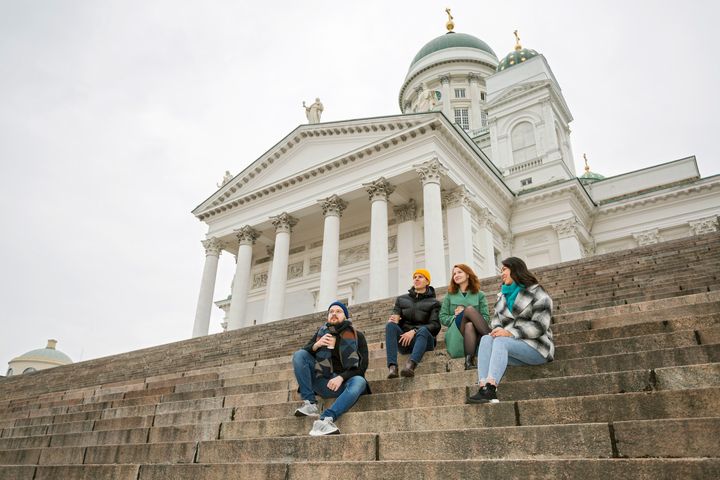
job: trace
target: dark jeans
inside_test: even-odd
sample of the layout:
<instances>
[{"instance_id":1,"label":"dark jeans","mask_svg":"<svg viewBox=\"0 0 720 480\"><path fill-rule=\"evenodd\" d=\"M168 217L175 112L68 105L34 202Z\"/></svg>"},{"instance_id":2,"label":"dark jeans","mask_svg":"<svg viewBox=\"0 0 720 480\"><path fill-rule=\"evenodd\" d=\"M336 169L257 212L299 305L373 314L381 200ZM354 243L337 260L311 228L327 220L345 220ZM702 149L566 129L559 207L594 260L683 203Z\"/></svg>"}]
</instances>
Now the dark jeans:
<instances>
[{"instance_id":1,"label":"dark jeans","mask_svg":"<svg viewBox=\"0 0 720 480\"><path fill-rule=\"evenodd\" d=\"M398 348L402 354L412 353L410 359L417 364L419 364L425 352L434 350L435 344L435 339L426 327L420 327L408 347L399 346L399 337L404 333L398 324L389 321L386 325L386 352L388 365L397 365Z\"/></svg>"}]
</instances>

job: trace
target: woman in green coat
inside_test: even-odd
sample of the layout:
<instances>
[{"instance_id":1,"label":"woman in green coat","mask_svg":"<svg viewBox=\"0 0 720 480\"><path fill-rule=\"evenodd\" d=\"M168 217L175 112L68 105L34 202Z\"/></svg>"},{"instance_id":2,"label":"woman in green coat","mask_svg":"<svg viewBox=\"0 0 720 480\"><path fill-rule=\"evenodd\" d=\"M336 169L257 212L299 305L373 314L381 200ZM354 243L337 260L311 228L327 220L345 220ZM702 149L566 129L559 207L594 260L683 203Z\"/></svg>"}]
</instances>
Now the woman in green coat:
<instances>
[{"instance_id":1,"label":"woman in green coat","mask_svg":"<svg viewBox=\"0 0 720 480\"><path fill-rule=\"evenodd\" d=\"M478 277L468 265L458 264L453 267L451 275L451 280L440 310L440 322L448 328L445 336L446 348L452 358L457 358L465 354L465 370L473 369L473 361L476 356L480 337L490 332L488 304L484 294L480 289L480 283Z\"/></svg>"}]
</instances>

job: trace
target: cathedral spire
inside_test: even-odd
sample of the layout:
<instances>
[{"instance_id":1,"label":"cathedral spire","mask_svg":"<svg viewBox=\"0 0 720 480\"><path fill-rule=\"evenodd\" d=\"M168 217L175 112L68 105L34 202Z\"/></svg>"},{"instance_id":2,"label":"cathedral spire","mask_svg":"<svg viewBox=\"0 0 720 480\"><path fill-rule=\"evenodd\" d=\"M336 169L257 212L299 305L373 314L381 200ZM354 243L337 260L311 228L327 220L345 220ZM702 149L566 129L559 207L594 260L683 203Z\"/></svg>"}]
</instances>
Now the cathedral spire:
<instances>
[{"instance_id":1,"label":"cathedral spire","mask_svg":"<svg viewBox=\"0 0 720 480\"><path fill-rule=\"evenodd\" d=\"M515 51L519 51L523 49L522 48L520 41L520 38L518 34L518 30L517 29L513 32L516 39Z\"/></svg>"},{"instance_id":2,"label":"cathedral spire","mask_svg":"<svg viewBox=\"0 0 720 480\"><path fill-rule=\"evenodd\" d=\"M448 33L455 33L453 32L454 26L453 17L451 14L451 10L448 6L448 8L444 9L448 16L448 20L446 23L446 27L448 31Z\"/></svg>"}]
</instances>

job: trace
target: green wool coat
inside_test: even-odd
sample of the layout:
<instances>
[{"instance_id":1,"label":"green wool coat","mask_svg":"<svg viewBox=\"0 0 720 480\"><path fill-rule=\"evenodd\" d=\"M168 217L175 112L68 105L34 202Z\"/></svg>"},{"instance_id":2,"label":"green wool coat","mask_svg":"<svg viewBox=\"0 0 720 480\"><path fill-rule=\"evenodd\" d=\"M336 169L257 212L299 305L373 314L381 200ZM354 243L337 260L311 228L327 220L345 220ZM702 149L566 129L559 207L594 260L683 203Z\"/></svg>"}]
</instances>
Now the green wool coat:
<instances>
[{"instance_id":1,"label":"green wool coat","mask_svg":"<svg viewBox=\"0 0 720 480\"><path fill-rule=\"evenodd\" d=\"M455 308L461 305L465 307L472 306L479 311L489 325L489 313L488 304L485 295L481 290L476 293L468 292L465 297L459 291L455 294L447 293L442 303L439 316L441 324L448 327L445 337L446 348L449 354L453 358L459 358L464 356L464 351L463 336L457 328L454 321L455 317Z\"/></svg>"}]
</instances>

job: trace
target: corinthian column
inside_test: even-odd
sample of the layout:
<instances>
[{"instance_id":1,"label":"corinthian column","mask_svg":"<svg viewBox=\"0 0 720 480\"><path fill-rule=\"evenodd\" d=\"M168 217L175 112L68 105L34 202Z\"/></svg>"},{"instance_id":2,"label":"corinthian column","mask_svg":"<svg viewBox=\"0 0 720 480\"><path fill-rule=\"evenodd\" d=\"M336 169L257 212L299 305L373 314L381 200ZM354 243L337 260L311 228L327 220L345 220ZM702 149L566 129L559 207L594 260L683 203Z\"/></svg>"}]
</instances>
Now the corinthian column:
<instances>
[{"instance_id":1,"label":"corinthian column","mask_svg":"<svg viewBox=\"0 0 720 480\"><path fill-rule=\"evenodd\" d=\"M406 291L411 282L411 277L415 267L414 223L416 219L416 202L412 199L406 204L394 207L394 212L397 219L397 244L398 266L398 281L396 294L400 294Z\"/></svg>"},{"instance_id":2,"label":"corinthian column","mask_svg":"<svg viewBox=\"0 0 720 480\"><path fill-rule=\"evenodd\" d=\"M201 242L205 249L206 258L203 271L192 336L197 337L207 335L209 331L209 323L210 319L219 258L221 247L220 242L215 238L211 238Z\"/></svg>"},{"instance_id":3,"label":"corinthian column","mask_svg":"<svg viewBox=\"0 0 720 480\"><path fill-rule=\"evenodd\" d=\"M389 297L388 276L388 228L387 197L396 189L382 177L371 183L363 184L367 191L371 202L371 224L369 256L370 269L369 280L369 301Z\"/></svg>"},{"instance_id":4,"label":"corinthian column","mask_svg":"<svg viewBox=\"0 0 720 480\"><path fill-rule=\"evenodd\" d=\"M320 202L323 212L324 218L324 232L322 249L320 287L317 305L318 312L326 309L328 305L336 299L337 295L338 274L339 266L339 246L340 218L344 209L346 208L347 203L335 194L321 201Z\"/></svg>"},{"instance_id":5,"label":"corinthian column","mask_svg":"<svg viewBox=\"0 0 720 480\"><path fill-rule=\"evenodd\" d=\"M446 284L446 267L444 247L442 215L442 204L440 182L441 177L448 170L435 158L427 162L415 166L423 185L424 226L425 256L425 266L429 271L433 279L433 284L441 286Z\"/></svg>"},{"instance_id":6,"label":"corinthian column","mask_svg":"<svg viewBox=\"0 0 720 480\"><path fill-rule=\"evenodd\" d=\"M236 231L239 244L237 257L236 268L232 291L231 303L228 315L228 331L247 326L245 320L246 313L247 299L250 286L250 274L252 262L252 247L259 235L257 231L247 224Z\"/></svg>"},{"instance_id":7,"label":"corinthian column","mask_svg":"<svg viewBox=\"0 0 720 480\"><path fill-rule=\"evenodd\" d=\"M448 240L448 255L450 265L462 263L472 266L474 257L473 251L472 222L470 193L465 186L460 186L445 195L447 220Z\"/></svg>"},{"instance_id":8,"label":"corinthian column","mask_svg":"<svg viewBox=\"0 0 720 480\"><path fill-rule=\"evenodd\" d=\"M297 219L285 212L277 216L270 217L276 231L275 245L272 268L270 276L270 282L266 299L267 307L267 322L275 321L283 318L284 304L286 292L288 261L289 257L290 235L293 226L297 224Z\"/></svg>"}]
</instances>

